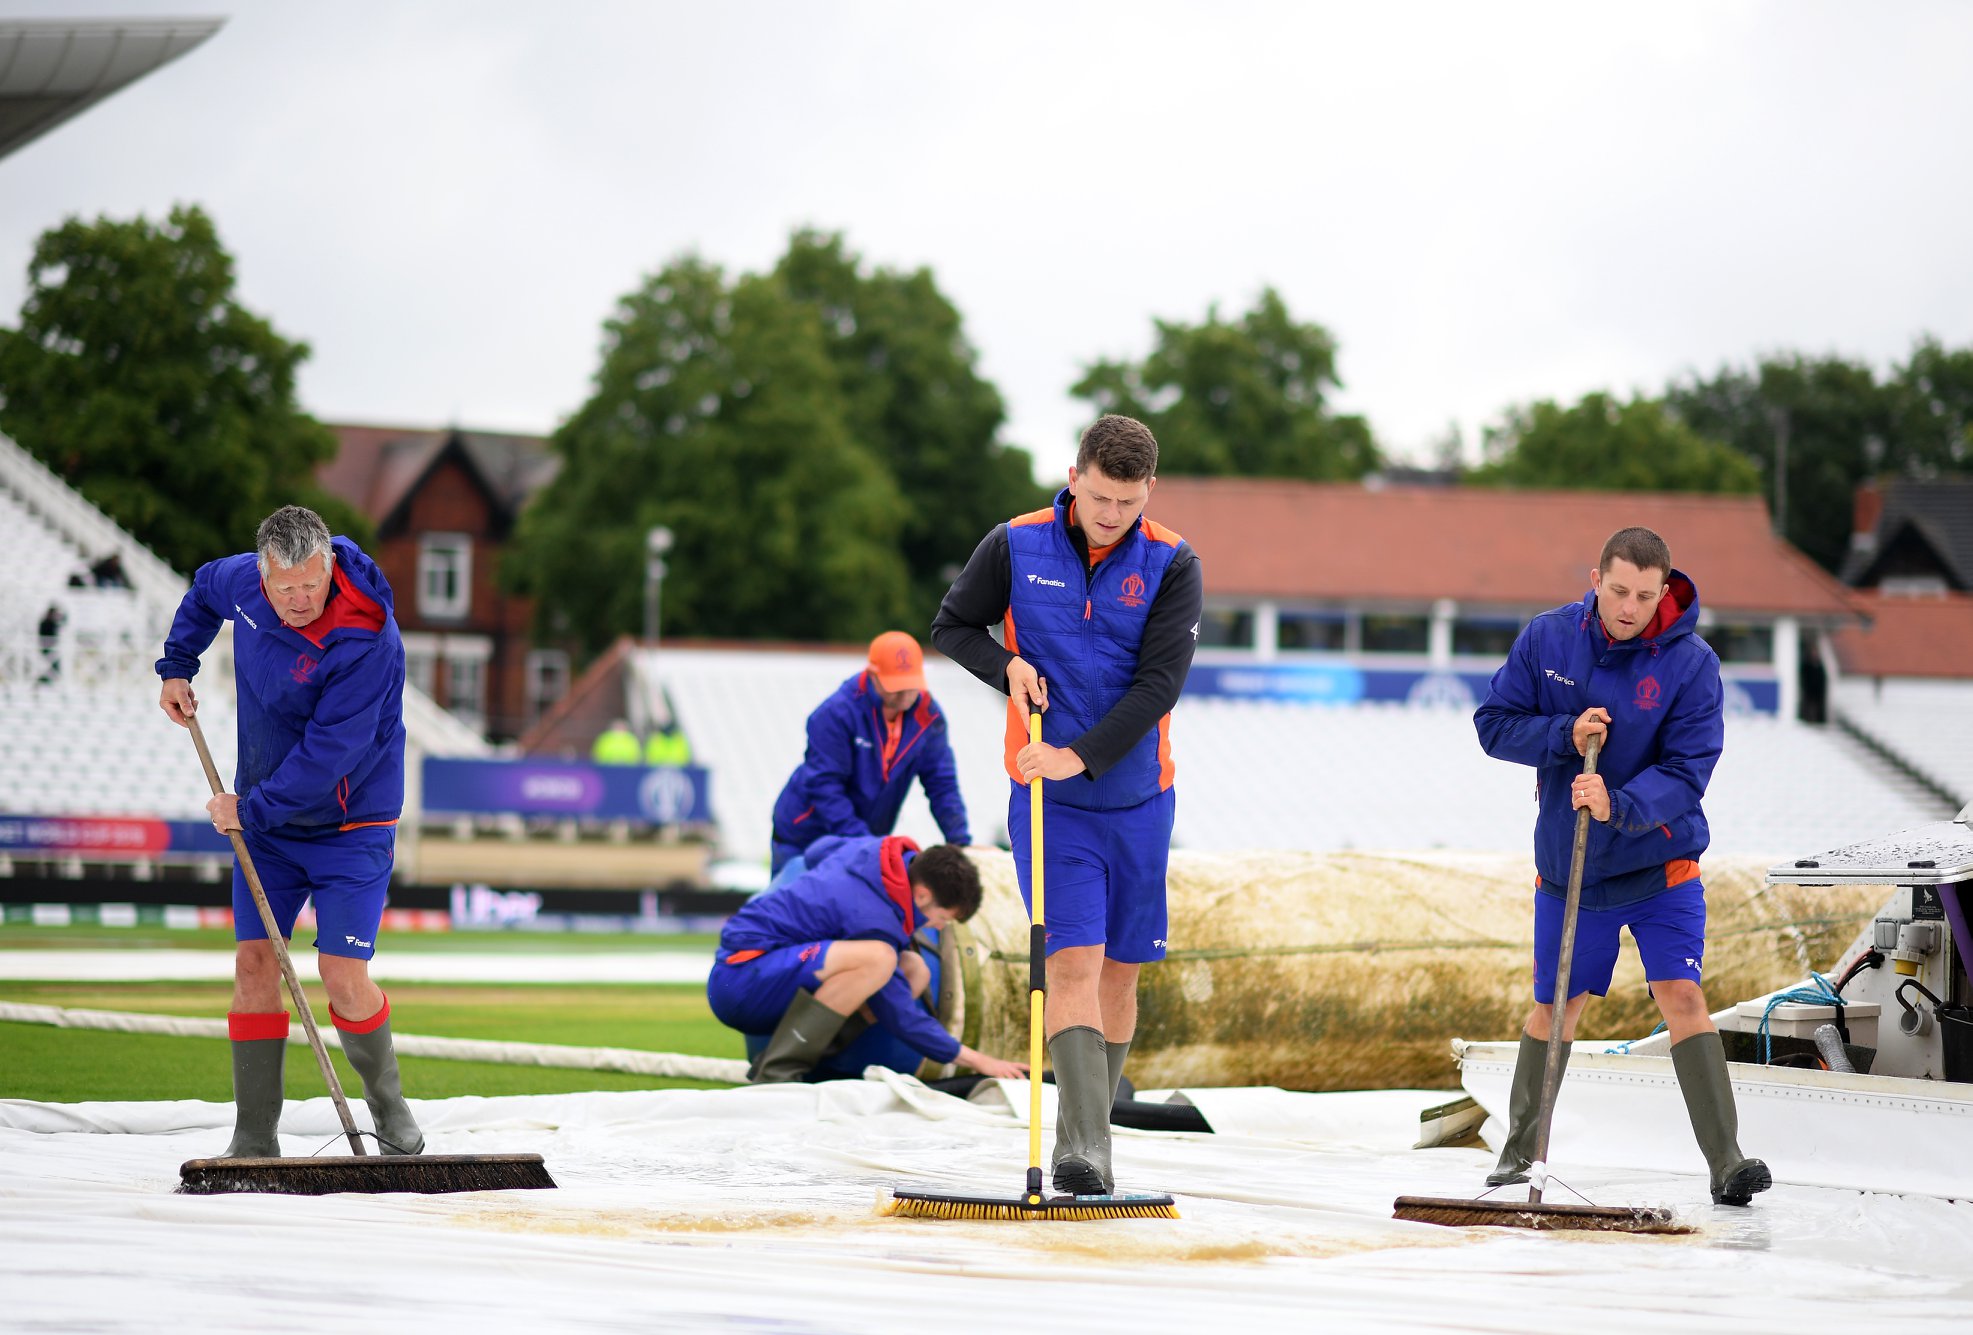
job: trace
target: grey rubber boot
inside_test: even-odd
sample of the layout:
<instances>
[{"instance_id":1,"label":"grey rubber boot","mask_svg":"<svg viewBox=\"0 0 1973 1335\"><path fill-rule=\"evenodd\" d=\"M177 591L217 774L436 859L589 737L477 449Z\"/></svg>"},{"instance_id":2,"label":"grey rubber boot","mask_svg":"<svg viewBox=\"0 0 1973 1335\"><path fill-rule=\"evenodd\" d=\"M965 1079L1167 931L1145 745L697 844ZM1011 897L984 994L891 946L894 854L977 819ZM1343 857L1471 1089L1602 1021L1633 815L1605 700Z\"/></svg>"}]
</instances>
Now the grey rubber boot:
<instances>
[{"instance_id":1,"label":"grey rubber boot","mask_svg":"<svg viewBox=\"0 0 1973 1335\"><path fill-rule=\"evenodd\" d=\"M233 1085L237 1124L230 1144L220 1157L227 1158L281 1157L277 1131L284 1101L284 1065L287 1042L285 1038L232 1040Z\"/></svg>"},{"instance_id":2,"label":"grey rubber boot","mask_svg":"<svg viewBox=\"0 0 1973 1335\"><path fill-rule=\"evenodd\" d=\"M363 1081L365 1102L371 1111L381 1154L413 1155L422 1152L425 1139L403 1097L398 1066L392 1042L390 1020L364 1034L338 1028L338 1035L345 1055Z\"/></svg>"},{"instance_id":3,"label":"grey rubber boot","mask_svg":"<svg viewBox=\"0 0 1973 1335\"><path fill-rule=\"evenodd\" d=\"M1106 1195L1112 1193L1110 1114L1112 1088L1105 1041L1100 1031L1089 1026L1072 1026L1057 1032L1047 1043L1057 1085L1056 1139L1051 1160L1053 1184L1058 1192L1074 1195Z\"/></svg>"},{"instance_id":4,"label":"grey rubber boot","mask_svg":"<svg viewBox=\"0 0 1973 1335\"><path fill-rule=\"evenodd\" d=\"M1109 1075L1112 1107L1114 1107L1120 1087L1125 1063L1131 1040L1117 1041L1106 1041L1106 1057Z\"/></svg>"},{"instance_id":5,"label":"grey rubber boot","mask_svg":"<svg viewBox=\"0 0 1973 1335\"><path fill-rule=\"evenodd\" d=\"M1746 1206L1754 1195L1772 1186L1772 1175L1763 1161L1744 1156L1737 1143L1737 1110L1724 1056L1723 1043L1717 1032L1710 1031L1689 1037L1670 1048L1674 1067L1695 1135L1709 1167L1713 1203Z\"/></svg>"},{"instance_id":6,"label":"grey rubber boot","mask_svg":"<svg viewBox=\"0 0 1973 1335\"><path fill-rule=\"evenodd\" d=\"M1526 1182L1535 1150L1540 1097L1549 1045L1547 1040L1535 1039L1524 1031L1521 1036L1509 1102L1509 1129L1496 1169L1485 1180L1490 1187ZM1565 1074L1573 1043L1564 1042L1561 1049L1562 1070Z\"/></svg>"},{"instance_id":7,"label":"grey rubber boot","mask_svg":"<svg viewBox=\"0 0 1973 1335\"><path fill-rule=\"evenodd\" d=\"M808 1074L822 1057L849 1017L831 1009L817 1000L814 993L799 990L770 1039L749 1068L749 1083L784 1083L798 1081Z\"/></svg>"}]
</instances>

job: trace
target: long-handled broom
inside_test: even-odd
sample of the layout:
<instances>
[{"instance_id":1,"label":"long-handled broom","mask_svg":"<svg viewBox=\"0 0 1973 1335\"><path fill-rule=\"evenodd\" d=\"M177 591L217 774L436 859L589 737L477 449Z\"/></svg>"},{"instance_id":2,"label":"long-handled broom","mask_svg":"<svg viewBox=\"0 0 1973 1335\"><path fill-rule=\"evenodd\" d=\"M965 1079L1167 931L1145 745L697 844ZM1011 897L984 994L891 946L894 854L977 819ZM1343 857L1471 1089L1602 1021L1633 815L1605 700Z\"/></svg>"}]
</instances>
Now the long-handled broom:
<instances>
[{"instance_id":1,"label":"long-handled broom","mask_svg":"<svg viewBox=\"0 0 1973 1335\"><path fill-rule=\"evenodd\" d=\"M1165 1194L1045 1195L1042 1163L1042 1072L1045 1047L1046 938L1044 908L1043 815L1043 780L1037 776L1030 781L1031 862L1030 987L1029 1154L1024 1190L1014 1197L956 1195L897 1189L878 1205L881 1214L917 1218L1002 1220L1091 1220L1139 1217L1179 1218L1174 1199ZM1030 741L1041 741L1041 714L1029 713Z\"/></svg>"},{"instance_id":2,"label":"long-handled broom","mask_svg":"<svg viewBox=\"0 0 1973 1335\"><path fill-rule=\"evenodd\" d=\"M1526 1203L1477 1199L1401 1196L1394 1202L1394 1218L1455 1226L1497 1226L1555 1230L1584 1230L1650 1233L1682 1233L1694 1230L1675 1222L1669 1209L1650 1207L1621 1207L1545 1203L1543 1199L1552 1115L1561 1080L1562 1044L1591 812L1584 808L1578 810L1551 1008L1550 1035L1538 1109L1534 1159L1529 1170L1529 1194ZM1595 774L1602 738L1592 737L1586 748L1583 773Z\"/></svg>"},{"instance_id":3,"label":"long-handled broom","mask_svg":"<svg viewBox=\"0 0 1973 1335\"><path fill-rule=\"evenodd\" d=\"M228 835L350 1146L351 1156L220 1158L191 1160L181 1165L181 1194L260 1192L303 1194L407 1192L431 1194L486 1190L552 1188L556 1185L538 1154L474 1155L387 1155L366 1153L336 1072L327 1053L242 834L237 829ZM214 796L225 791L197 718L188 716L186 720Z\"/></svg>"}]
</instances>

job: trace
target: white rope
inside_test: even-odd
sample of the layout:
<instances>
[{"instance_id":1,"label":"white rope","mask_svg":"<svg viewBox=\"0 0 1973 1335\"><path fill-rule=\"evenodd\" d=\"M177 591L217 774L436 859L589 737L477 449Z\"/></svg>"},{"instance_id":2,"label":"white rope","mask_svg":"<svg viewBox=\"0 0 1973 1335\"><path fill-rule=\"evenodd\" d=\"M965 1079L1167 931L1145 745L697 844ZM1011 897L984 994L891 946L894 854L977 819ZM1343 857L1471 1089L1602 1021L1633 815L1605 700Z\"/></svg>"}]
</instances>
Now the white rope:
<instances>
[{"instance_id":1,"label":"white rope","mask_svg":"<svg viewBox=\"0 0 1973 1335\"><path fill-rule=\"evenodd\" d=\"M655 1077L699 1080L733 1084L746 1084L746 1061L606 1047L585 1047L409 1035L393 1034L393 1047L402 1055L500 1064L612 1071ZM139 1014L0 1002L0 1022L33 1023L57 1027L209 1038L227 1038L226 1020ZM306 1034L298 1029L290 1035L290 1044L306 1046Z\"/></svg>"}]
</instances>

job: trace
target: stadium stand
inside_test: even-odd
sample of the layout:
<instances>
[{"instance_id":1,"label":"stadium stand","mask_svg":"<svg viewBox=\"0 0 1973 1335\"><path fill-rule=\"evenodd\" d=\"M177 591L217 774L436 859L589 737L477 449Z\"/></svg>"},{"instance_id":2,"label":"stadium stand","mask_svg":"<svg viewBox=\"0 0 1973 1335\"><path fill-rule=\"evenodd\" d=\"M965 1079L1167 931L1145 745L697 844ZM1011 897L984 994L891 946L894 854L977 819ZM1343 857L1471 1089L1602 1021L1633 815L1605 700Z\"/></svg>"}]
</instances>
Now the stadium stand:
<instances>
[{"instance_id":1,"label":"stadium stand","mask_svg":"<svg viewBox=\"0 0 1973 1335\"><path fill-rule=\"evenodd\" d=\"M1910 678L1845 679L1832 687L1832 704L1838 719L1866 736L1960 806L1973 800L1973 680Z\"/></svg>"},{"instance_id":2,"label":"stadium stand","mask_svg":"<svg viewBox=\"0 0 1973 1335\"><path fill-rule=\"evenodd\" d=\"M1180 771L1175 843L1191 849L1447 849L1512 852L1526 848L1533 822L1532 771L1485 757L1466 709L1379 705L1334 706L1187 696L1176 710L1171 733ZM1707 799L1716 852L1775 858L1948 817L1953 810L1839 730L1792 724L1758 714L1729 718L1726 750ZM765 858L772 801L803 753L805 716L833 687L862 666L858 654L751 652L680 647L640 652L638 670L658 674L712 779L724 853L737 860ZM1004 700L945 659L926 661L931 690L946 711L975 839L1004 841L1007 786L1000 764ZM928 809L916 792L900 816L899 831L927 841L939 838Z\"/></svg>"}]
</instances>

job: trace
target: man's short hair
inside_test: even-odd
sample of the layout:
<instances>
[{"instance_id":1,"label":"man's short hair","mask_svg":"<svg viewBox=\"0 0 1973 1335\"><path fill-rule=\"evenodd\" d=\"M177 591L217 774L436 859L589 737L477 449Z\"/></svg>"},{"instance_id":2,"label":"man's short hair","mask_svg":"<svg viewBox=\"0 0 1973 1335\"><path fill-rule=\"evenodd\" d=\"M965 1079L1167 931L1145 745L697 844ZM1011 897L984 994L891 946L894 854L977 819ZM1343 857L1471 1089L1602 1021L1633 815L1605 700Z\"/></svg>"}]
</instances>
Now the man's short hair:
<instances>
[{"instance_id":1,"label":"man's short hair","mask_svg":"<svg viewBox=\"0 0 1973 1335\"><path fill-rule=\"evenodd\" d=\"M1599 557L1598 571L1607 573L1614 559L1623 559L1641 571L1656 568L1668 579L1673 567L1668 544L1654 531L1641 527L1629 527L1617 531L1606 542Z\"/></svg>"},{"instance_id":2,"label":"man's short hair","mask_svg":"<svg viewBox=\"0 0 1973 1335\"><path fill-rule=\"evenodd\" d=\"M982 904L982 887L978 871L968 855L958 845L942 844L922 851L911 863L910 879L913 883L926 886L939 906L954 911L958 921L970 920Z\"/></svg>"},{"instance_id":3,"label":"man's short hair","mask_svg":"<svg viewBox=\"0 0 1973 1335\"><path fill-rule=\"evenodd\" d=\"M285 568L299 567L318 554L324 557L325 572L333 565L335 556L328 527L319 515L305 507L291 505L282 507L263 520L257 532L256 550L260 572L264 578L271 575L270 563Z\"/></svg>"},{"instance_id":4,"label":"man's short hair","mask_svg":"<svg viewBox=\"0 0 1973 1335\"><path fill-rule=\"evenodd\" d=\"M1092 465L1110 479L1121 482L1137 482L1155 475L1158 457L1158 445L1150 429L1138 420L1118 414L1106 414L1088 427L1081 437L1076 463L1077 472L1088 470Z\"/></svg>"}]
</instances>

